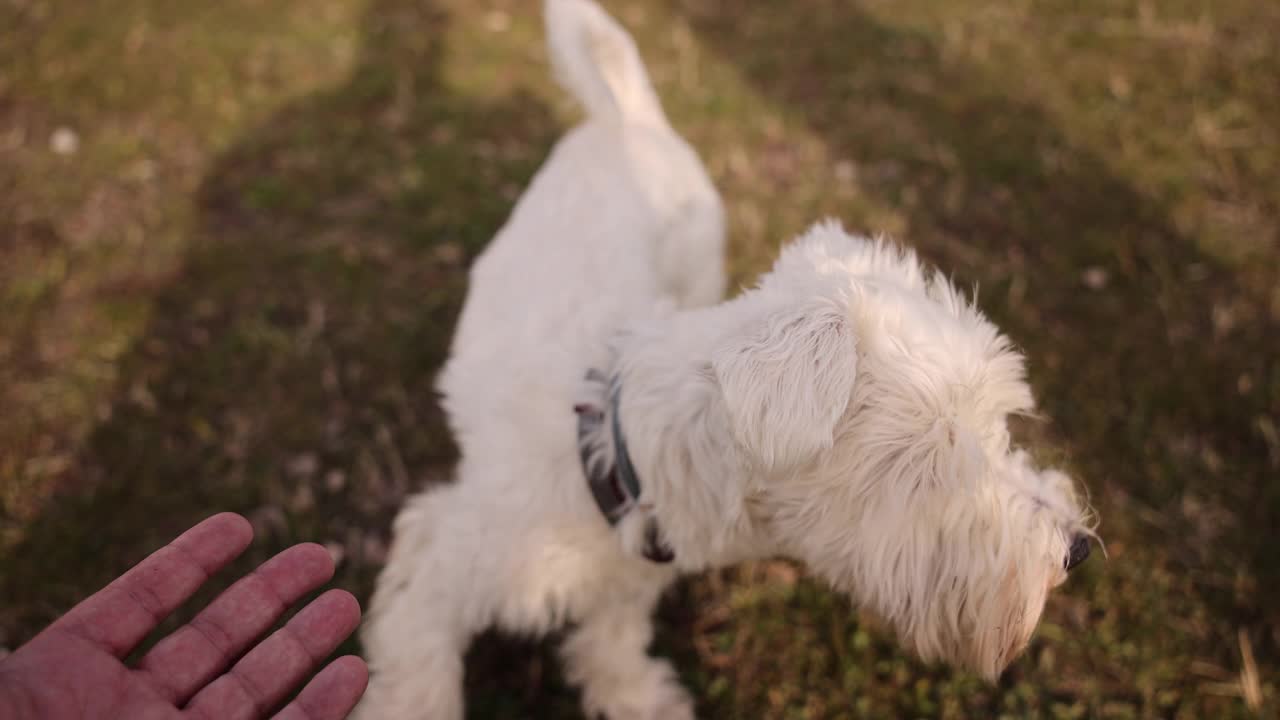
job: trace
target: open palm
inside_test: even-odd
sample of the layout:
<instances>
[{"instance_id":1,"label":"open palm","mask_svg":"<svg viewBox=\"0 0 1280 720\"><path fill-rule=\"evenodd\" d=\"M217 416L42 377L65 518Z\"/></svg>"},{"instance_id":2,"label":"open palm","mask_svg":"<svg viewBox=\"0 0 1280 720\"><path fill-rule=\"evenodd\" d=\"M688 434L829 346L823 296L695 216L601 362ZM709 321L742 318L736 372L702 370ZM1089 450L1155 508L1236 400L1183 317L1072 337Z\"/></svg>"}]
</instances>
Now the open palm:
<instances>
[{"instance_id":1,"label":"open palm","mask_svg":"<svg viewBox=\"0 0 1280 720\"><path fill-rule=\"evenodd\" d=\"M304 607L286 625L255 646L259 639L291 605L332 577L334 565L324 548L308 543L285 550L236 583L188 623L160 641L133 668L122 660L163 620L213 574L242 552L253 538L250 525L236 514L220 514L201 523L77 606L0 664L0 718L44 720L197 718L215 720L260 718L276 709L358 624L361 611L355 599L345 591L331 590ZM284 720L339 720L349 713L367 684L367 668L358 657L344 657L331 662L275 717Z\"/></svg>"}]
</instances>

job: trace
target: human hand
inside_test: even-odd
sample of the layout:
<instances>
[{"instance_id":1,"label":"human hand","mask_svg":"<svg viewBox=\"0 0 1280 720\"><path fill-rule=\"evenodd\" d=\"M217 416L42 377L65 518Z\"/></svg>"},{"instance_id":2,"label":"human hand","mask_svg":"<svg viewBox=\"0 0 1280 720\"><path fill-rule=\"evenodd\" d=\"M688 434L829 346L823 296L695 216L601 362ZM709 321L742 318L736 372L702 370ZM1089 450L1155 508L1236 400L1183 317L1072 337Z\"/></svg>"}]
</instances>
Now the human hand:
<instances>
[{"instance_id":1,"label":"human hand","mask_svg":"<svg viewBox=\"0 0 1280 720\"><path fill-rule=\"evenodd\" d=\"M191 596L209 577L241 553L252 539L252 528L244 518L228 512L203 521L80 604L0 663L0 718L19 720L167 720L171 719L228 720L259 718L279 707L291 691L356 628L360 617L359 603L347 592L333 589L304 607L280 630L255 645L259 637L299 598L331 579L335 568L329 554L319 545L302 544L283 551L234 584L188 623L157 643L134 668L122 660L170 613ZM369 676L363 660L349 655L329 663L275 718L279 720L342 720L363 694Z\"/></svg>"}]
</instances>

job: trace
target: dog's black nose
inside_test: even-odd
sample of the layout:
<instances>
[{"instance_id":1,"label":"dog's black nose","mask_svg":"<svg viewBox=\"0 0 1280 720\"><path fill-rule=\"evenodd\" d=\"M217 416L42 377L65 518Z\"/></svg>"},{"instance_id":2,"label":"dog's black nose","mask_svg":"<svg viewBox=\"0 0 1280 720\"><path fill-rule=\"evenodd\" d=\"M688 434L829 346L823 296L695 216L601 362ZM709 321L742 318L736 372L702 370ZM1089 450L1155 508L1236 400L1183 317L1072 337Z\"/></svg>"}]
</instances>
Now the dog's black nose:
<instances>
[{"instance_id":1,"label":"dog's black nose","mask_svg":"<svg viewBox=\"0 0 1280 720\"><path fill-rule=\"evenodd\" d=\"M1065 567L1067 571L1070 571L1087 559L1090 553L1090 543L1089 536L1082 533L1075 535L1070 546L1068 555L1065 561Z\"/></svg>"}]
</instances>

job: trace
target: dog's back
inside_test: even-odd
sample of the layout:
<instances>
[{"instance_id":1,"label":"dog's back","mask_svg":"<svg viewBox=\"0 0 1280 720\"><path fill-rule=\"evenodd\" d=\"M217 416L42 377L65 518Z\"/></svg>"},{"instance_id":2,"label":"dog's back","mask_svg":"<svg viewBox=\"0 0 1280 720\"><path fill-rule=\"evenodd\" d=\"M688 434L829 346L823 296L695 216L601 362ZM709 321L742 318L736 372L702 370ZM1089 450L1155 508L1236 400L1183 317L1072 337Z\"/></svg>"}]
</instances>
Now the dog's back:
<instances>
[{"instance_id":1,"label":"dog's back","mask_svg":"<svg viewBox=\"0 0 1280 720\"><path fill-rule=\"evenodd\" d=\"M466 454L468 441L490 433L496 416L518 428L548 427L547 412L563 413L569 424L570 396L584 369L601 357L610 332L665 300L686 308L720 301L723 293L723 215L720 200L695 152L669 126L631 37L590 0L547 0L545 14L551 61L559 80L583 106L588 117L559 142L506 223L471 269L471 289L457 328L450 359L439 384L455 433ZM558 445L572 441L568 432Z\"/></svg>"},{"instance_id":2,"label":"dog's back","mask_svg":"<svg viewBox=\"0 0 1280 720\"><path fill-rule=\"evenodd\" d=\"M635 318L666 305L690 306L714 303L722 296L723 225L720 201L695 154L669 127L632 42L622 29L589 0L547 0L546 15L552 60L563 83L585 107L588 118L558 144L500 232L472 268L470 289L439 386L461 453L456 483L433 488L409 500L396 521L394 542L362 632L373 676L358 717L462 719L462 655L473 634L492 624L523 633L542 633L601 604L600 593L617 594L645 610L673 574L668 568L626 556L592 498L579 463L573 405L587 369L604 359L611 337ZM655 662L643 671L680 705L688 704L666 667Z\"/></svg>"}]
</instances>

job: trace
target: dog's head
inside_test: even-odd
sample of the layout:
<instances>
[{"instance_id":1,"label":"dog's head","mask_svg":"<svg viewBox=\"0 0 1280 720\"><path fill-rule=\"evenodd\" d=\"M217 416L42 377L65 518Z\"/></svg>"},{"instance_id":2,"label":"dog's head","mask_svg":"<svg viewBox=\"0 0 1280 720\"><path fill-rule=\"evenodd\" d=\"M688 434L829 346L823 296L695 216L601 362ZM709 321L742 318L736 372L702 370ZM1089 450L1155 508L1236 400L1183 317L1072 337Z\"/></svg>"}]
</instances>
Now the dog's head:
<instances>
[{"instance_id":1,"label":"dog's head","mask_svg":"<svg viewBox=\"0 0 1280 720\"><path fill-rule=\"evenodd\" d=\"M737 447L755 476L759 514L783 548L890 623L907 645L924 658L954 662L994 680L1026 645L1040 617L1048 594L1088 552L1089 522L1069 479L1060 472L1039 470L1008 440L1007 417L1032 411L1033 399L1024 378L1023 359L995 327L942 276L926 274L913 254L883 242L852 238L836 227L823 224L789 247L758 287L739 300L753 307L742 327L729 335L715 353L711 366Z\"/></svg>"}]
</instances>

